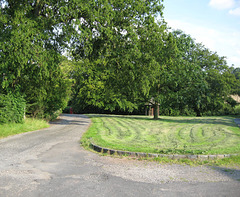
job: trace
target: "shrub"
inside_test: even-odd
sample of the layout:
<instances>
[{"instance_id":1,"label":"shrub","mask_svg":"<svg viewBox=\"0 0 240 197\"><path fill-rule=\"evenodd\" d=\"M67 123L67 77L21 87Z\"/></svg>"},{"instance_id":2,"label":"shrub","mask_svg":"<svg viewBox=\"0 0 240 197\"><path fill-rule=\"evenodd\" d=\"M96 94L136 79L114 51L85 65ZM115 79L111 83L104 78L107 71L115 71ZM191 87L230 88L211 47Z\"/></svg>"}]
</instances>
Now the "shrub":
<instances>
[{"instance_id":1,"label":"shrub","mask_svg":"<svg viewBox=\"0 0 240 197\"><path fill-rule=\"evenodd\" d=\"M10 94L10 93L6 95L4 94L0 94L0 124L11 122L20 123L22 123L24 119L25 110L26 106L26 103L23 97L18 95Z\"/></svg>"},{"instance_id":2,"label":"shrub","mask_svg":"<svg viewBox=\"0 0 240 197\"><path fill-rule=\"evenodd\" d=\"M62 112L61 108L60 110L58 110L52 113L45 114L45 115L44 119L48 121L51 121L57 119Z\"/></svg>"},{"instance_id":3,"label":"shrub","mask_svg":"<svg viewBox=\"0 0 240 197\"><path fill-rule=\"evenodd\" d=\"M236 115L240 115L240 104L236 106L235 109L235 113Z\"/></svg>"}]
</instances>

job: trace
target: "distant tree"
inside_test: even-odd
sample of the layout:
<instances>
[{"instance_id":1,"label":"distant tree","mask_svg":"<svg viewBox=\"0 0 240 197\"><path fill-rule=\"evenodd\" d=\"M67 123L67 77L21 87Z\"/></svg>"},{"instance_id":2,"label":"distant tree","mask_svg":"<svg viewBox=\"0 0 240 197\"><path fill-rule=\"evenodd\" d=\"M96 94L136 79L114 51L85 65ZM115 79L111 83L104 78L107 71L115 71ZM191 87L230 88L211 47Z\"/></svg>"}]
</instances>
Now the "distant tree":
<instances>
[{"instance_id":1,"label":"distant tree","mask_svg":"<svg viewBox=\"0 0 240 197\"><path fill-rule=\"evenodd\" d=\"M235 76L237 80L240 80L240 68L235 68L234 70L234 67L232 72Z\"/></svg>"},{"instance_id":2,"label":"distant tree","mask_svg":"<svg viewBox=\"0 0 240 197\"><path fill-rule=\"evenodd\" d=\"M179 50L180 60L179 64L186 73L185 75L182 75L182 82L184 85L180 91L183 97L185 97L183 104L188 106L194 110L197 116L201 116L205 112L211 111L215 112L223 108L230 96L233 90L234 78L226 62L225 57L221 57L205 48L202 44L195 43L194 39L189 36L178 30L173 32L176 39L177 45Z\"/></svg>"},{"instance_id":3,"label":"distant tree","mask_svg":"<svg viewBox=\"0 0 240 197\"><path fill-rule=\"evenodd\" d=\"M235 77L235 79L233 83L233 94L238 95L240 96L240 68L233 68L232 66L231 71L231 72Z\"/></svg>"}]
</instances>

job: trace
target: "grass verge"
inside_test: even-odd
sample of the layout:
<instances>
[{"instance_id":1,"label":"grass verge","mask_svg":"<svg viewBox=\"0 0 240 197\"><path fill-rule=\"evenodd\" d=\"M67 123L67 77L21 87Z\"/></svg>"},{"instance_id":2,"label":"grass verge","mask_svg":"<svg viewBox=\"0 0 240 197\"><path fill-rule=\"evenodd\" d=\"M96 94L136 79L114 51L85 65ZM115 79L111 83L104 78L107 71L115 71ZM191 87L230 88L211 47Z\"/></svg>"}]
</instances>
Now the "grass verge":
<instances>
[{"instance_id":1,"label":"grass verge","mask_svg":"<svg viewBox=\"0 0 240 197\"><path fill-rule=\"evenodd\" d=\"M118 158L125 158L142 161L156 162L162 164L176 164L185 165L196 166L200 165L224 167L235 169L240 169L240 156L232 156L228 158L219 159L207 160L200 160L182 159L171 159L167 157L163 157L155 158L148 157L138 158L126 156L121 156L111 155L104 153L98 153L103 156L108 156Z\"/></svg>"},{"instance_id":2,"label":"grass verge","mask_svg":"<svg viewBox=\"0 0 240 197\"><path fill-rule=\"evenodd\" d=\"M160 158L153 158L155 159L148 158L148 160L155 161L161 163L165 163L180 164L193 166L198 165L206 165L211 166L228 167L235 168L239 169L240 167L240 157L239 155L237 156L232 156L228 158L219 159L207 160L199 160L181 159L170 159L166 157Z\"/></svg>"},{"instance_id":3,"label":"grass verge","mask_svg":"<svg viewBox=\"0 0 240 197\"><path fill-rule=\"evenodd\" d=\"M0 125L0 138L3 138L9 136L26 132L37 130L49 127L49 125L46 121L38 119L26 118L24 122L25 123L11 123Z\"/></svg>"}]
</instances>

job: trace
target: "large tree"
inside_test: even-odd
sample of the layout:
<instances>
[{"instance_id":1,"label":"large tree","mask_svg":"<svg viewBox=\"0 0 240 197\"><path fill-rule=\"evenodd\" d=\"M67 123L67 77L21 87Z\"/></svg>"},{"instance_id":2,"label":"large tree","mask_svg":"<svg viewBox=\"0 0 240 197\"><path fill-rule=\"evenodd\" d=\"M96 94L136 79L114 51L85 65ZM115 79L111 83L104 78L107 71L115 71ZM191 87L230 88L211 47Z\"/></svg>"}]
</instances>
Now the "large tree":
<instances>
[{"instance_id":1,"label":"large tree","mask_svg":"<svg viewBox=\"0 0 240 197\"><path fill-rule=\"evenodd\" d=\"M66 106L70 89L70 82L64 75L60 67L61 54L65 44L68 42L67 36L72 28L68 28L69 31L64 31L65 24L68 27L71 20L69 15L66 9L70 4L65 1L61 1L17 0L1 0L0 17L0 71L1 75L0 86L0 93L7 94L10 92L18 92L23 95L27 102L27 113L35 116L39 116L43 117L50 116L56 111Z\"/></svg>"},{"instance_id":2,"label":"large tree","mask_svg":"<svg viewBox=\"0 0 240 197\"><path fill-rule=\"evenodd\" d=\"M82 32L84 28L88 29L88 34L79 34L80 38L72 41L74 46L73 55L76 62L77 68L72 77L77 81L74 87L73 103L76 108L92 105L102 108L113 110L117 108L130 111L137 107L139 103L144 101L144 96L148 95L151 87L152 73L157 72L156 67L157 62L154 57L143 46L144 44L149 46L152 40L149 36L157 35L152 31L156 29L156 24L154 18L157 14L161 14L162 6L158 0L147 1L139 0L132 0L128 1L97 1L96 9L93 9L90 19L85 18L80 21L78 28ZM162 35L166 28L163 24L164 27L158 29ZM144 35L148 33L148 38ZM149 51L153 51L152 49L148 48Z\"/></svg>"},{"instance_id":3,"label":"large tree","mask_svg":"<svg viewBox=\"0 0 240 197\"><path fill-rule=\"evenodd\" d=\"M78 82L75 86L74 91L75 94L73 99L75 104L81 103L84 101L89 104L113 110L117 107L123 109L133 110L142 98L148 94L151 87L151 74L156 63L155 58L141 50L142 46L139 42L140 38L144 32L139 31L147 26L149 35L151 25L155 25L155 17L161 15L163 7L160 0L151 0L147 1L143 0L92 0L88 1L76 0L69 1L61 0L22 0L18 1L14 0L1 0L2 5L1 10L1 49L1 69L4 76L1 85L1 91L9 91L17 89L21 92L26 95L27 101L33 106L37 106L33 113L47 106L49 99L47 95L57 95L49 92L56 88L67 86L68 82L64 80L57 80L61 75L55 75L60 72L59 67L60 54L67 48L72 52L74 60L82 66L72 74ZM64 92L67 93L67 89L60 89ZM146 38L146 44L151 38ZM164 28L160 30L164 32ZM60 81L63 85L59 85Z\"/></svg>"},{"instance_id":4,"label":"large tree","mask_svg":"<svg viewBox=\"0 0 240 197\"><path fill-rule=\"evenodd\" d=\"M148 25L144 27L145 33L141 37L141 50L143 55L141 62L144 64L146 64L149 70L143 74L146 80L148 87L149 87L148 92L145 96L145 100L149 102L152 106L154 110L154 119L158 119L159 111L159 106L162 105L166 95L168 91L168 82L172 72L177 53L177 49L175 41L172 34L168 32L166 28L165 23L153 23L155 24Z\"/></svg>"}]
</instances>

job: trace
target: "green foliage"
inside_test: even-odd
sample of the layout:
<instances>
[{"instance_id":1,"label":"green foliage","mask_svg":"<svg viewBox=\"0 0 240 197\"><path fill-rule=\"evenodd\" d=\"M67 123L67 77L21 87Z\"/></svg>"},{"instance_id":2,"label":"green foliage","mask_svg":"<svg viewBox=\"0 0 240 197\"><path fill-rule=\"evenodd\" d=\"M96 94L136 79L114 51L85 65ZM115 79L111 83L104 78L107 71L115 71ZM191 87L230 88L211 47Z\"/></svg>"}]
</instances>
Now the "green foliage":
<instances>
[{"instance_id":1,"label":"green foliage","mask_svg":"<svg viewBox=\"0 0 240 197\"><path fill-rule=\"evenodd\" d=\"M236 115L240 115L240 105L238 105L235 107L235 111Z\"/></svg>"},{"instance_id":2,"label":"green foliage","mask_svg":"<svg viewBox=\"0 0 240 197\"><path fill-rule=\"evenodd\" d=\"M235 76L235 81L232 83L234 84L233 87L233 93L237 95L240 95L240 68L229 68L231 69L231 73Z\"/></svg>"},{"instance_id":3,"label":"green foliage","mask_svg":"<svg viewBox=\"0 0 240 197\"><path fill-rule=\"evenodd\" d=\"M50 0L38 1L1 0L0 17L0 94L7 94L15 91L24 96L27 104L26 111L31 116L49 118L56 116L56 112L66 107L72 90L70 105L80 112L90 107L110 111L119 110L132 112L144 103L151 101L157 110L159 103L162 112L170 115L193 114L200 116L205 114L230 113L236 104L229 97L232 93L239 94L239 70L230 68L226 64L225 57L221 57L205 48L202 44L195 43L194 39L180 31L169 32L162 16L163 7L162 0L112 0L68 1L64 0L54 1ZM71 60L63 58L62 54L67 51ZM158 23L155 19L158 15L162 17ZM154 116L157 120L158 114L154 112Z\"/></svg>"},{"instance_id":4,"label":"green foliage","mask_svg":"<svg viewBox=\"0 0 240 197\"><path fill-rule=\"evenodd\" d=\"M72 104L77 105L91 105L110 110L118 108L131 111L136 108L143 95L147 95L150 87L148 78L154 69L155 60L150 57L151 53L145 55L139 44L139 38L146 32L150 38L151 25L154 24L154 17L161 15L163 7L160 0L132 0L128 1L122 0L107 1L103 0L77 1L69 1L61 0L57 2L49 0L43 1L15 1L6 0L1 8L0 24L2 28L0 40L1 47L0 54L1 58L0 67L3 78L0 83L1 91L5 93L14 90L24 93L28 105L27 112L34 116L45 117L62 107L67 102L69 81L62 78L59 68L60 58L60 53L68 47L78 65L70 76L76 81L73 91ZM142 30L148 25L148 31ZM162 33L167 28L162 28ZM144 58L147 62L143 63Z\"/></svg>"},{"instance_id":5,"label":"green foliage","mask_svg":"<svg viewBox=\"0 0 240 197\"><path fill-rule=\"evenodd\" d=\"M88 106L94 106L112 111L118 108L128 111L132 111L137 108L138 104L144 100L142 96L148 94L150 87L150 82L154 77L150 77L154 70L156 61L151 56L152 50L148 52L144 45L150 46L153 40L146 41L148 37L155 38L150 32L153 25L156 30L158 27L159 37L161 37L165 29L164 24L160 29L154 22L154 16L161 14L162 8L161 1L156 0L146 1L141 0L135 1L136 0L125 1L122 0L118 1L102 1L94 2L93 5L100 3L101 6L96 7L89 4L88 7L91 7L91 13L92 19L84 18L86 21L78 26L81 31L88 26L88 33L79 35L82 38L74 43L76 47L73 52L76 68L73 77L75 80L73 91L72 105L76 108L85 108Z\"/></svg>"},{"instance_id":6,"label":"green foliage","mask_svg":"<svg viewBox=\"0 0 240 197\"><path fill-rule=\"evenodd\" d=\"M165 102L163 107L173 109L174 111L179 110L181 115L185 111L193 110L196 115L199 116L206 114L216 115L220 112L225 115L227 111L232 111L235 104L229 96L234 92L233 88L235 85L234 75L231 73L231 69L226 64L225 57L220 57L215 53L211 52L202 45L195 42L190 36L183 33L183 32L179 30L173 32L177 44L178 52L178 56L175 61L175 63L170 72L171 74L168 80L168 90L165 95Z\"/></svg>"},{"instance_id":7,"label":"green foliage","mask_svg":"<svg viewBox=\"0 0 240 197\"><path fill-rule=\"evenodd\" d=\"M113 110L119 107L124 110L131 110L135 107L140 107L146 100L154 105L156 109L160 104L160 113L164 115L178 116L179 115L216 115L233 114L236 103L230 97L231 94L236 93L239 89L233 73L237 74L237 70L232 70L226 64L225 58L221 57L205 48L202 44L198 44L189 36L180 31L167 32L165 23L155 23L149 19L142 22L142 26L140 26L136 29L137 39L133 37L127 37L135 43L134 48L134 52L127 50L132 46L121 48L121 39L113 40L113 43L117 43L115 48L111 48L107 57L95 60L91 63L91 58L86 59L82 58L79 62L72 77L77 81L74 87L73 106L81 111L92 106L96 106L103 109L109 109ZM158 114L154 113L156 120ZM124 39L122 43L127 43Z\"/></svg>"},{"instance_id":8,"label":"green foliage","mask_svg":"<svg viewBox=\"0 0 240 197\"><path fill-rule=\"evenodd\" d=\"M59 33L56 28L62 29L58 24L63 24L63 19L65 20L67 16L63 14L64 18L55 12L57 9L62 10L60 9L68 4L64 1L58 4L51 1L31 1L8 1L4 1L4 5L0 9L0 24L1 28L0 33L0 71L1 75L0 86L0 92L6 94L10 92L19 92L20 95L23 95L27 103L26 113L35 117L48 117L53 115L57 110L66 107L70 91L70 81L65 77L63 72L60 67L61 53L62 47L64 44L63 37L68 31L63 33Z\"/></svg>"},{"instance_id":9,"label":"green foliage","mask_svg":"<svg viewBox=\"0 0 240 197\"><path fill-rule=\"evenodd\" d=\"M12 122L15 123L22 123L24 119L26 104L26 103L22 96L11 94L10 93L6 95L4 94L0 94L0 124Z\"/></svg>"}]
</instances>

